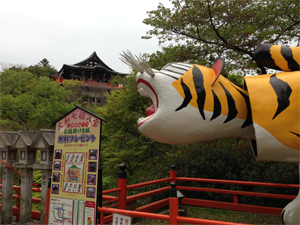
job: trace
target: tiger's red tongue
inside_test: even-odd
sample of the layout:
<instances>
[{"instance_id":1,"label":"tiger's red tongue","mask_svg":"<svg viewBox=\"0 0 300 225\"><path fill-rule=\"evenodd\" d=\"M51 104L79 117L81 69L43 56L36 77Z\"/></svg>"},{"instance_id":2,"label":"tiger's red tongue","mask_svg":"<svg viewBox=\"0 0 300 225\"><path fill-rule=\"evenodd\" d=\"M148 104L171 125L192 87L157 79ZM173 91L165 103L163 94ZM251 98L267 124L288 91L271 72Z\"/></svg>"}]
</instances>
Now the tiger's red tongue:
<instances>
[{"instance_id":1,"label":"tiger's red tongue","mask_svg":"<svg viewBox=\"0 0 300 225\"><path fill-rule=\"evenodd\" d=\"M146 115L149 116L155 113L155 108L153 104L151 106L146 109Z\"/></svg>"}]
</instances>

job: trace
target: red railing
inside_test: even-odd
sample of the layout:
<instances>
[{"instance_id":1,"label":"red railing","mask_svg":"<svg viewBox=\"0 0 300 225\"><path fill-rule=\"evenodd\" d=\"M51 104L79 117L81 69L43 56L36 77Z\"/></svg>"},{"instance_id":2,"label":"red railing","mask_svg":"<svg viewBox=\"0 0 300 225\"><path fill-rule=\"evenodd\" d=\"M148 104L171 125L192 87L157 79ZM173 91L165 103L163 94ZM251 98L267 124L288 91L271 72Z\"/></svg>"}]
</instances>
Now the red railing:
<instances>
[{"instance_id":1,"label":"red railing","mask_svg":"<svg viewBox=\"0 0 300 225\"><path fill-rule=\"evenodd\" d=\"M87 80L81 80L81 81L83 85L96 86L102 87L115 88L120 88L124 85L112 85L111 83L99 82ZM67 80L69 79L57 79L57 83L62 83L65 81L63 80Z\"/></svg>"},{"instance_id":2,"label":"red railing","mask_svg":"<svg viewBox=\"0 0 300 225\"><path fill-rule=\"evenodd\" d=\"M219 221L206 220L193 218L183 217L178 216L178 198L172 198L172 197L164 199L136 208L134 207L133 211L125 210L129 207L128 203L171 190L169 184L168 186L134 195L127 196L127 191L156 184L175 182L182 181L188 182L211 183L251 186L280 188L299 189L300 185L292 184L263 183L259 182L236 181L195 178L177 177L176 170L170 170L170 177L168 178L141 183L127 186L127 179L122 178L118 180L118 188L110 190L103 191L103 194L109 194L117 192L118 197L108 196L103 196L103 200L108 200L103 202L103 206L98 208L98 212L100 212L101 224L107 223L112 221L112 215L104 217L104 213L108 213L111 214L116 213L130 216L134 218L137 217L163 220L168 221L172 224L178 224L178 222L196 224L236 224ZM184 190L202 192L208 192L226 194L232 195L233 199L233 203L227 202L215 201L199 199L185 198L181 199L181 205L187 205L218 208L240 211L276 215L281 215L282 208L260 206L245 204L240 204L238 201L238 196L249 196L269 198L293 200L297 197L293 195L274 194L232 190L197 187L177 186L176 190ZM156 210L163 208L169 206L170 215L163 215L151 213ZM114 203L114 204L107 206L104 205Z\"/></svg>"},{"instance_id":3,"label":"red railing","mask_svg":"<svg viewBox=\"0 0 300 225\"><path fill-rule=\"evenodd\" d=\"M112 214L114 213L122 214L130 216L134 218L137 217L163 220L168 221L172 224L184 223L197 224L237 224L228 222L207 220L187 217L182 217L178 215L178 197L172 196L135 208L135 201L141 199L158 194L170 191L171 188L170 183L174 183L172 190L185 190L189 191L206 192L226 194L230 194L233 198L233 202L225 202L200 199L185 198L181 199L181 205L189 205L227 209L248 212L280 215L282 208L268 207L245 204L240 204L238 200L238 196L249 196L292 200L297 197L293 195L290 195L263 193L210 188L198 187L178 186L174 188L176 183L179 181L189 182L225 184L249 186L270 187L276 188L299 189L300 185L292 184L284 184L268 183L226 180L222 180L195 178L177 177L176 170L172 169L170 172L170 177L162 179L135 184L131 185L127 185L127 178L118 178L118 187L114 189L102 191L103 202L102 203L103 207L98 207L98 212L100 212L101 224L107 223L112 221L112 215L104 216L104 213ZM133 190L138 188L145 187L157 184L163 184L166 183L166 187L161 187L156 189L133 195L128 196L127 191ZM17 186L12 187L17 191L17 195L13 195L13 199L17 199L17 206L13 206L13 213L17 216L16 220L19 221L20 207L20 196L21 188ZM169 215L164 215L152 213L150 212L160 209L169 206ZM32 210L32 218L39 219L41 215L39 211L35 210ZM33 197L31 201L40 203L42 199ZM41 189L37 188L32 188L32 192L41 192ZM117 197L107 195L114 193ZM46 215L50 209L46 207ZM48 196L50 193L50 189L48 188ZM126 210L130 207L133 210ZM47 201L49 204L49 199Z\"/></svg>"},{"instance_id":4,"label":"red railing","mask_svg":"<svg viewBox=\"0 0 300 225\"><path fill-rule=\"evenodd\" d=\"M21 193L21 187L17 186L13 186L13 189L18 193L13 195L13 199L16 199L16 206L13 206L13 214L16 215L16 220L18 223L19 219L20 211L21 203L20 205ZM40 219L41 215L41 212L37 210L32 210L31 213L31 217L36 219ZM41 198L32 197L32 202L39 203L41 203ZM41 189L37 188L32 188L32 191L35 192L41 192ZM0 204L0 212L2 209L2 204ZM0 188L2 188L2 184L0 184ZM2 196L2 191L0 194L1 198Z\"/></svg>"},{"instance_id":5,"label":"red railing","mask_svg":"<svg viewBox=\"0 0 300 225\"><path fill-rule=\"evenodd\" d=\"M82 80L82 82L84 85L99 86L104 87L115 88L119 88L123 86L121 85L112 85L111 83L107 83L92 81L86 80Z\"/></svg>"}]
</instances>

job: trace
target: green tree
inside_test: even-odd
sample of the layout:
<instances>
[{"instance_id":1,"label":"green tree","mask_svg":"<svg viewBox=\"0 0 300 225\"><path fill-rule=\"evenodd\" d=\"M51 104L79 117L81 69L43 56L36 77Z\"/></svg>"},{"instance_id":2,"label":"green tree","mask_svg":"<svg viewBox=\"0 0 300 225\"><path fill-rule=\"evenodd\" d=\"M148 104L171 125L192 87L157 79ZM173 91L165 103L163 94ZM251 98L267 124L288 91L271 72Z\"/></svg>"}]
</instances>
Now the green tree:
<instances>
[{"instance_id":1,"label":"green tree","mask_svg":"<svg viewBox=\"0 0 300 225\"><path fill-rule=\"evenodd\" d=\"M33 74L37 75L39 77L41 76L48 77L57 73L58 72L54 67L50 65L48 60L45 58L38 63L38 64L31 66L25 69L27 70Z\"/></svg>"},{"instance_id":2,"label":"green tree","mask_svg":"<svg viewBox=\"0 0 300 225\"><path fill-rule=\"evenodd\" d=\"M73 94L70 97L70 101L72 102L76 102L82 103L83 87L83 85L81 81L77 80L64 80L63 84L62 84L65 89L65 90L69 90L72 91Z\"/></svg>"},{"instance_id":3,"label":"green tree","mask_svg":"<svg viewBox=\"0 0 300 225\"><path fill-rule=\"evenodd\" d=\"M39 66L46 67L51 67L48 60L45 58L41 60L38 64Z\"/></svg>"},{"instance_id":4,"label":"green tree","mask_svg":"<svg viewBox=\"0 0 300 225\"><path fill-rule=\"evenodd\" d=\"M74 108L73 104L68 102L69 99L72 92L66 90L58 84L45 77L30 73L26 68L22 70L14 70L6 69L0 73L0 80L1 84L0 95L0 119L1 117L0 125L2 130L16 130L23 129L30 130L44 128L53 128L52 123L58 119L73 108Z\"/></svg>"},{"instance_id":5,"label":"green tree","mask_svg":"<svg viewBox=\"0 0 300 225\"><path fill-rule=\"evenodd\" d=\"M159 3L158 9L148 12L148 18L144 19L144 23L153 27L143 38L148 39L154 37L158 38L160 44L170 41L173 41L177 45L163 48L163 52L168 53L168 57L185 61L189 59L212 63L217 56L222 56L227 62L227 70L239 69L245 71L251 69L257 70L256 73L266 73L266 69L257 62L254 51L258 44L262 43L281 44L287 44L290 42L296 42L300 31L299 26L300 22L299 11L299 4L297 0L282 1L272 0L245 0L241 1L233 0L203 0L199 1L183 0L172 0L173 8L168 8ZM159 53L155 60L159 59Z\"/></svg>"}]
</instances>

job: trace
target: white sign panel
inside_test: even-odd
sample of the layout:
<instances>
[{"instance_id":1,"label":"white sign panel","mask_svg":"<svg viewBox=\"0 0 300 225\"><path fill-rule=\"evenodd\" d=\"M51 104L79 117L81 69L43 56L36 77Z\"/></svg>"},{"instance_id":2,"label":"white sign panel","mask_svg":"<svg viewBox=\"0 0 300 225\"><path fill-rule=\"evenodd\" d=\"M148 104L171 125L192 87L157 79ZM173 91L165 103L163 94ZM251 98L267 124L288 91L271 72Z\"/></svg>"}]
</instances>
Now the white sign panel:
<instances>
[{"instance_id":1,"label":"white sign panel","mask_svg":"<svg viewBox=\"0 0 300 225\"><path fill-rule=\"evenodd\" d=\"M118 214L113 214L113 225L131 225L131 217Z\"/></svg>"}]
</instances>

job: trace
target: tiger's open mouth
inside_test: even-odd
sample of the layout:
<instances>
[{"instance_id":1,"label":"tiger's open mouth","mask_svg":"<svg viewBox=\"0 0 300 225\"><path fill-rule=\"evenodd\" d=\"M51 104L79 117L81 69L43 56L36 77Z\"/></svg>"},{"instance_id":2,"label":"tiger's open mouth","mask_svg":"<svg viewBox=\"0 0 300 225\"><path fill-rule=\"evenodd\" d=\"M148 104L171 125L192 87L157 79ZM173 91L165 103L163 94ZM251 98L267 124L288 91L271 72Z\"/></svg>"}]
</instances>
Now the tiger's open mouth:
<instances>
[{"instance_id":1,"label":"tiger's open mouth","mask_svg":"<svg viewBox=\"0 0 300 225\"><path fill-rule=\"evenodd\" d=\"M138 123L138 127L139 127L147 121L151 119L155 114L158 108L158 98L156 93L154 89L149 82L141 78L137 80L137 84L138 90L140 94L149 98L150 98L153 104L149 107L147 108L146 113L147 117L146 118L144 117L139 118Z\"/></svg>"}]
</instances>

